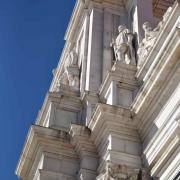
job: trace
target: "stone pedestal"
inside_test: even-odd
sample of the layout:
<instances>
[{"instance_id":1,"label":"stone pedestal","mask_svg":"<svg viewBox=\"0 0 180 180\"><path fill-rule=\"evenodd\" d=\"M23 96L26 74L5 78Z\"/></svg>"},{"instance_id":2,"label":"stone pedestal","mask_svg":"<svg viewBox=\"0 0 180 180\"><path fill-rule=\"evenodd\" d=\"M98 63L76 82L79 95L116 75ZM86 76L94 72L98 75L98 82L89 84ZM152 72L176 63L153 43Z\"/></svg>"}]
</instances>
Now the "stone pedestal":
<instances>
[{"instance_id":1,"label":"stone pedestal","mask_svg":"<svg viewBox=\"0 0 180 180\"><path fill-rule=\"evenodd\" d=\"M100 89L100 97L103 102L108 104L111 105L118 105L124 107L130 107L133 101L136 91L138 87L136 79L135 80L136 66L127 64L129 65L117 61L112 68L112 69L107 75Z\"/></svg>"},{"instance_id":2,"label":"stone pedestal","mask_svg":"<svg viewBox=\"0 0 180 180\"><path fill-rule=\"evenodd\" d=\"M61 179L66 180L68 179L73 180L77 179L76 178L79 167L79 159L73 147L70 143L70 137L68 133L64 131L33 125L30 130L26 142L26 144L21 155L21 159L19 162L19 167L18 165L17 170L22 180L54 180Z\"/></svg>"},{"instance_id":3,"label":"stone pedestal","mask_svg":"<svg viewBox=\"0 0 180 180\"><path fill-rule=\"evenodd\" d=\"M98 170L99 173L103 173L103 172L107 165L107 162L111 161L109 162L116 164L124 165L131 169L142 169L141 156L141 144L139 136L137 131L135 122L133 122L131 113L129 109L122 108L110 105L98 104L95 113L88 126L92 130L91 138L95 144L97 148L100 155L100 162Z\"/></svg>"},{"instance_id":4,"label":"stone pedestal","mask_svg":"<svg viewBox=\"0 0 180 180\"><path fill-rule=\"evenodd\" d=\"M42 109L39 115L38 120L38 124L43 126L68 131L69 127L71 123L81 123L80 120L81 103L78 91L74 89L69 86L61 85L59 88L60 92L49 92L46 98L45 104Z\"/></svg>"}]
</instances>

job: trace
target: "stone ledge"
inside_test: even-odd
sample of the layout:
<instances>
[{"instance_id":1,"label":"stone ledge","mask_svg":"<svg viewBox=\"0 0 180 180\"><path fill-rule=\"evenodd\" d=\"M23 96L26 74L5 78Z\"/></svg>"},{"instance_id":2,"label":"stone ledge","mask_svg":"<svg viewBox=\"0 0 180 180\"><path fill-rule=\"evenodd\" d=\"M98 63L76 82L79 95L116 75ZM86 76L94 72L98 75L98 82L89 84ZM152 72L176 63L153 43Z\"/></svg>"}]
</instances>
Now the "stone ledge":
<instances>
[{"instance_id":1,"label":"stone ledge","mask_svg":"<svg viewBox=\"0 0 180 180\"><path fill-rule=\"evenodd\" d=\"M77 155L76 154L73 149L74 147L70 144L70 140L69 136L66 132L58 130L42 127L43 126L32 125L28 133L28 135L22 152L16 169L16 174L20 177L27 178L30 171L35 160L35 158L38 153L42 154L44 150L45 151L52 151L53 153L62 154L62 153L69 157L78 159ZM46 149L46 146L50 148Z\"/></svg>"},{"instance_id":2,"label":"stone ledge","mask_svg":"<svg viewBox=\"0 0 180 180\"><path fill-rule=\"evenodd\" d=\"M60 92L48 92L46 96L42 107L38 114L36 122L37 125L39 125L43 126L44 124L44 120L49 107L51 103L57 104L57 106L62 107L64 107L64 109L68 109L67 110L71 108L75 110L75 111L79 111L81 107L81 101L79 96L77 96L77 92L75 91L72 92L64 90Z\"/></svg>"},{"instance_id":3,"label":"stone ledge","mask_svg":"<svg viewBox=\"0 0 180 180\"><path fill-rule=\"evenodd\" d=\"M76 180L76 178L75 177L60 173L54 172L43 170L39 170L40 176L47 176L45 177L50 176L57 179L58 177L58 179L67 180Z\"/></svg>"}]
</instances>

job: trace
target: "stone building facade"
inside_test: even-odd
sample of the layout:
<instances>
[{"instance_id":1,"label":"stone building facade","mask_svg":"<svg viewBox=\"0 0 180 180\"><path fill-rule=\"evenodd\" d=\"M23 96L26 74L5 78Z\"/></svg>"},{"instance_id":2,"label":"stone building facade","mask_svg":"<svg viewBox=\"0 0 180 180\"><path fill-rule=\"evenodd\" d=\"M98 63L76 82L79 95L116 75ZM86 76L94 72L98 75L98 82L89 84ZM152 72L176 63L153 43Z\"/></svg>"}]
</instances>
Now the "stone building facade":
<instances>
[{"instance_id":1,"label":"stone building facade","mask_svg":"<svg viewBox=\"0 0 180 180\"><path fill-rule=\"evenodd\" d=\"M57 68L53 71L54 77L35 124L30 129L19 161L17 166L16 173L20 180L148 180L152 179L169 180L177 180L180 176L180 2L169 0L77 0L65 37L66 42Z\"/></svg>"}]
</instances>

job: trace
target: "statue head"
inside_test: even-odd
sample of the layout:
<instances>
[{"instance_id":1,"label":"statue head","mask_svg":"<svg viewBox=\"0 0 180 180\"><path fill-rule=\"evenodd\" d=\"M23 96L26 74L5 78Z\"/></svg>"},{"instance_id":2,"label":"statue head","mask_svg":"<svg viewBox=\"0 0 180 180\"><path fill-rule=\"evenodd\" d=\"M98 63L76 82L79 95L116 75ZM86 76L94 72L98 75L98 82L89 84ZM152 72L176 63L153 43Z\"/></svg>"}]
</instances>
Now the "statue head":
<instances>
[{"instance_id":1,"label":"statue head","mask_svg":"<svg viewBox=\"0 0 180 180\"><path fill-rule=\"evenodd\" d=\"M143 27L144 31L152 31L152 28L150 23L149 22L145 22L142 27Z\"/></svg>"},{"instance_id":2,"label":"statue head","mask_svg":"<svg viewBox=\"0 0 180 180\"><path fill-rule=\"evenodd\" d=\"M118 28L119 33L120 33L126 29L127 28L123 25L120 25Z\"/></svg>"}]
</instances>

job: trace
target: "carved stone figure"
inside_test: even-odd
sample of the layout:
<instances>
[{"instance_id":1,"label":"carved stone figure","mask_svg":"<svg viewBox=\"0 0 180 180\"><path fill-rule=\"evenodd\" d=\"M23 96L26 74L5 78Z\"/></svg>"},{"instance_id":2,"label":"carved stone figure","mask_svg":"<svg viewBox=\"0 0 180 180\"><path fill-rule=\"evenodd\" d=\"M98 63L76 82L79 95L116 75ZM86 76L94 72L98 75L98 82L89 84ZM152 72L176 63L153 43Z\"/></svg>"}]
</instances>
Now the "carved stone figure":
<instances>
[{"instance_id":1,"label":"carved stone figure","mask_svg":"<svg viewBox=\"0 0 180 180\"><path fill-rule=\"evenodd\" d=\"M98 180L139 180L137 179L139 178L143 180L147 180L149 179L146 174L144 170L143 171L139 169L133 169L129 168L125 165L120 165L114 164L110 162L107 162L106 170L105 171L104 175L100 177L100 179L98 177Z\"/></svg>"},{"instance_id":2,"label":"carved stone figure","mask_svg":"<svg viewBox=\"0 0 180 180\"><path fill-rule=\"evenodd\" d=\"M108 164L106 170L105 177L104 175L104 180L120 180L127 179L127 167L125 166L120 165L116 165Z\"/></svg>"},{"instance_id":3,"label":"carved stone figure","mask_svg":"<svg viewBox=\"0 0 180 180\"><path fill-rule=\"evenodd\" d=\"M131 175L126 179L129 180L138 180L138 175L139 174L135 173Z\"/></svg>"},{"instance_id":4,"label":"carved stone figure","mask_svg":"<svg viewBox=\"0 0 180 180\"><path fill-rule=\"evenodd\" d=\"M145 58L149 53L153 46L156 40L158 32L159 32L160 28L160 26L158 26L154 29L152 29L151 24L149 22L145 22L143 25L143 29L145 34L145 36L141 43L139 44L139 48L137 52L139 59L138 64L138 66L139 68Z\"/></svg>"},{"instance_id":5,"label":"carved stone figure","mask_svg":"<svg viewBox=\"0 0 180 180\"><path fill-rule=\"evenodd\" d=\"M106 169L106 171L103 177L103 180L137 180L138 178L138 172L133 172L132 174L132 170L130 173L130 171L127 167L126 165L121 165L113 164L108 162Z\"/></svg>"},{"instance_id":6,"label":"carved stone figure","mask_svg":"<svg viewBox=\"0 0 180 180\"><path fill-rule=\"evenodd\" d=\"M111 45L114 49L115 57L117 61L120 61L127 64L133 63L135 64L135 52L132 44L133 36L133 35L125 26L121 25L118 28L119 34L114 42L111 43Z\"/></svg>"},{"instance_id":7,"label":"carved stone figure","mask_svg":"<svg viewBox=\"0 0 180 180\"><path fill-rule=\"evenodd\" d=\"M74 48L68 53L66 60L65 61L64 69L65 67L65 69L71 66L77 66L78 62L78 57L76 52Z\"/></svg>"},{"instance_id":8,"label":"carved stone figure","mask_svg":"<svg viewBox=\"0 0 180 180\"><path fill-rule=\"evenodd\" d=\"M159 32L164 26L164 25L168 19L172 11L172 7L169 7L166 12L163 16L162 22L161 20L155 29L152 29L152 28L149 22L145 22L143 25L143 29L145 33L145 37L139 45L139 48L137 52L139 58L138 59L138 67L140 67L142 63L143 63L145 58L146 58L153 46L156 40L157 36L157 35Z\"/></svg>"},{"instance_id":9,"label":"carved stone figure","mask_svg":"<svg viewBox=\"0 0 180 180\"><path fill-rule=\"evenodd\" d=\"M79 89L79 76L78 59L77 54L75 50L73 49L68 55L65 61L64 67L64 71L62 75L61 75L57 86L57 90L56 90L57 92L59 88L62 84L66 86L73 87L75 89Z\"/></svg>"},{"instance_id":10,"label":"carved stone figure","mask_svg":"<svg viewBox=\"0 0 180 180\"><path fill-rule=\"evenodd\" d=\"M152 177L151 179L147 171L145 170L147 169L143 169L141 170L142 180L148 180L152 179Z\"/></svg>"}]
</instances>

